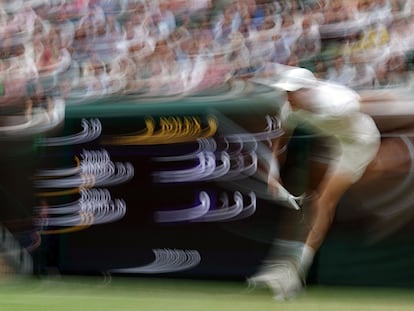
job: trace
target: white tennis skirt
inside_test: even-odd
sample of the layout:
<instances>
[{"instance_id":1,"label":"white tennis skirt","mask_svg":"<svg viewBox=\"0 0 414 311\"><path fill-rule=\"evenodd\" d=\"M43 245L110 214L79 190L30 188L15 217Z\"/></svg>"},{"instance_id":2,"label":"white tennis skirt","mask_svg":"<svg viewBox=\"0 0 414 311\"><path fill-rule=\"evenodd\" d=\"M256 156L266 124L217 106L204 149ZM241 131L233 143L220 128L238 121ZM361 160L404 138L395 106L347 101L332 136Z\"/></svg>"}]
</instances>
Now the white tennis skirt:
<instances>
[{"instance_id":1,"label":"white tennis skirt","mask_svg":"<svg viewBox=\"0 0 414 311\"><path fill-rule=\"evenodd\" d=\"M380 133L373 119L369 116L361 113L356 115L355 126L351 134L346 136L338 136L337 141L334 145L333 155L334 155L330 166L327 173L334 174L345 174L350 175L353 182L357 181L361 178L369 164L370 164L377 154L379 149L381 138Z\"/></svg>"}]
</instances>

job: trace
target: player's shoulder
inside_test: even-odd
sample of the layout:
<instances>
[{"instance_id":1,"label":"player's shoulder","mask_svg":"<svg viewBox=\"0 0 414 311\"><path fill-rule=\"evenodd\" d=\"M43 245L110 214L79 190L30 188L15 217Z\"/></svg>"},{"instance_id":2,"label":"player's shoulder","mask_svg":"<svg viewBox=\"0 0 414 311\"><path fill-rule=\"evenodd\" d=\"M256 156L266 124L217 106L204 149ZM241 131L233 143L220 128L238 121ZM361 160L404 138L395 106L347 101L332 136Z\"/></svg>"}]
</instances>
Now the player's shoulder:
<instances>
[{"instance_id":1,"label":"player's shoulder","mask_svg":"<svg viewBox=\"0 0 414 311\"><path fill-rule=\"evenodd\" d=\"M327 83L321 82L315 89L315 93L312 97L311 102L314 106L315 111L327 115L341 115L347 112L355 111L359 110L360 100L359 94L354 91L353 90L342 85L326 82Z\"/></svg>"},{"instance_id":2,"label":"player's shoulder","mask_svg":"<svg viewBox=\"0 0 414 311\"><path fill-rule=\"evenodd\" d=\"M361 98L357 92L350 88L340 84L327 81L320 81L316 89L316 96L321 96L322 98L326 98L331 101L336 99L337 100L343 100L347 101L352 100L358 100Z\"/></svg>"},{"instance_id":3,"label":"player's shoulder","mask_svg":"<svg viewBox=\"0 0 414 311\"><path fill-rule=\"evenodd\" d=\"M347 92L357 94L354 90L342 84L335 82L324 80L318 80L318 83L317 88L320 90L327 90L339 92Z\"/></svg>"}]
</instances>

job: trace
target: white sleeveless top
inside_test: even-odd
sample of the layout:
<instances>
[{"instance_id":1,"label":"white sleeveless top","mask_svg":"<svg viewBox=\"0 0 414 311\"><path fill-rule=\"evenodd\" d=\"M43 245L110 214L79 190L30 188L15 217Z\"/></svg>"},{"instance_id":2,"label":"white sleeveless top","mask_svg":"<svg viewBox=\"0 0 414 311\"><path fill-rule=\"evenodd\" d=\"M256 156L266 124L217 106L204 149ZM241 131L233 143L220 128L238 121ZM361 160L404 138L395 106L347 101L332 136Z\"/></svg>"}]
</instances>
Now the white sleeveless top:
<instances>
[{"instance_id":1,"label":"white sleeveless top","mask_svg":"<svg viewBox=\"0 0 414 311\"><path fill-rule=\"evenodd\" d=\"M324 82L320 82L318 85L310 90L308 103L310 107L310 111L302 109L296 110L292 110L289 105L282 108L281 115L282 119L286 119L288 126L296 126L301 124L318 134L336 137L341 143L352 142L368 143L374 140L378 140L379 132L371 117L360 112L360 98L357 93L343 86Z\"/></svg>"}]
</instances>

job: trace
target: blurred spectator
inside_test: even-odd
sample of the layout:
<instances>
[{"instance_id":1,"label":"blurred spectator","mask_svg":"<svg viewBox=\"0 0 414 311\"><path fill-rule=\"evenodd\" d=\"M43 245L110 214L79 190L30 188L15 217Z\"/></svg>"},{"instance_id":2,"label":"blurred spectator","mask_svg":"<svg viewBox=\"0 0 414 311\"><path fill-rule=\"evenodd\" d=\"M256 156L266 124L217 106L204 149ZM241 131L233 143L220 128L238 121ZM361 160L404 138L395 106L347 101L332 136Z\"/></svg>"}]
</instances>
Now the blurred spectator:
<instances>
[{"instance_id":1,"label":"blurred spectator","mask_svg":"<svg viewBox=\"0 0 414 311\"><path fill-rule=\"evenodd\" d=\"M102 9L105 13L107 17L111 16L112 17L116 16L118 14L122 11L122 7L121 2L123 1L115 0L99 0L98 3L98 4Z\"/></svg>"},{"instance_id":2,"label":"blurred spectator","mask_svg":"<svg viewBox=\"0 0 414 311\"><path fill-rule=\"evenodd\" d=\"M299 59L304 59L309 58L315 55L320 52L321 48L321 40L318 25L314 24L310 17L305 17L302 21L302 32L298 38L296 42L297 50Z\"/></svg>"},{"instance_id":3,"label":"blurred spectator","mask_svg":"<svg viewBox=\"0 0 414 311\"><path fill-rule=\"evenodd\" d=\"M352 15L349 9L350 9L343 1L339 0L330 0L327 4L324 10L324 16L323 20L325 24L329 25L330 24L338 23L346 21L352 19ZM361 1L365 1L364 4L370 0L363 0Z\"/></svg>"},{"instance_id":4,"label":"blurred spectator","mask_svg":"<svg viewBox=\"0 0 414 311\"><path fill-rule=\"evenodd\" d=\"M274 54L272 60L272 61L277 63L286 64L290 56L291 52L290 48L280 34L275 34L272 38L275 49L274 50Z\"/></svg>"},{"instance_id":5,"label":"blurred spectator","mask_svg":"<svg viewBox=\"0 0 414 311\"><path fill-rule=\"evenodd\" d=\"M114 15L107 15L106 21L105 32L106 36L110 37L116 40L117 39L120 37L121 33L121 26L117 19L116 19Z\"/></svg>"},{"instance_id":6,"label":"blurred spectator","mask_svg":"<svg viewBox=\"0 0 414 311\"><path fill-rule=\"evenodd\" d=\"M411 81L408 81L408 77L409 77L406 66L406 62L405 55L401 54L395 54L390 56L386 64L387 64L386 70L387 72L387 77L386 82L387 80L388 85L406 85Z\"/></svg>"},{"instance_id":7,"label":"blurred spectator","mask_svg":"<svg viewBox=\"0 0 414 311\"><path fill-rule=\"evenodd\" d=\"M405 18L397 19L399 20L394 20L390 29L389 38L390 36L389 45L393 52L406 53L410 51L414 51L414 25L412 21L414 17L411 17L411 21Z\"/></svg>"},{"instance_id":8,"label":"blurred spectator","mask_svg":"<svg viewBox=\"0 0 414 311\"><path fill-rule=\"evenodd\" d=\"M327 71L326 65L324 61L320 59L316 59L314 63L314 66L313 70L314 76L318 79L325 80Z\"/></svg>"},{"instance_id":9,"label":"blurred spectator","mask_svg":"<svg viewBox=\"0 0 414 311\"><path fill-rule=\"evenodd\" d=\"M217 16L215 21L213 25L214 39L220 42L228 42L231 35L239 29L241 22L241 18L240 14L235 5L232 4L224 8L223 12Z\"/></svg>"},{"instance_id":10,"label":"blurred spectator","mask_svg":"<svg viewBox=\"0 0 414 311\"><path fill-rule=\"evenodd\" d=\"M323 11L322 1L310 1L310 2L304 11L304 18L308 18L311 20L312 24L321 25L325 23L325 19Z\"/></svg>"},{"instance_id":11,"label":"blurred spectator","mask_svg":"<svg viewBox=\"0 0 414 311\"><path fill-rule=\"evenodd\" d=\"M385 25L389 25L392 21L393 20L392 9L392 4L390 0L374 0L373 3L371 14L371 19L376 23L380 23Z\"/></svg>"},{"instance_id":12,"label":"blurred spectator","mask_svg":"<svg viewBox=\"0 0 414 311\"><path fill-rule=\"evenodd\" d=\"M188 14L193 20L197 21L201 20L205 17L210 14L210 12L213 8L213 1L215 0L187 0L186 7L187 12Z\"/></svg>"},{"instance_id":13,"label":"blurred spectator","mask_svg":"<svg viewBox=\"0 0 414 311\"><path fill-rule=\"evenodd\" d=\"M282 14L282 23L280 31L282 40L285 42L286 46L290 49L292 49L296 43L296 41L300 36L302 33L302 29L300 25L296 24L294 20L292 15L288 14L284 14L283 16Z\"/></svg>"},{"instance_id":14,"label":"blurred spectator","mask_svg":"<svg viewBox=\"0 0 414 311\"><path fill-rule=\"evenodd\" d=\"M176 26L176 21L175 17L173 13L170 9L169 2L166 0L160 0L159 8L157 13L155 16L155 22L157 26L159 38L162 39L167 39L170 34L175 30Z\"/></svg>"},{"instance_id":15,"label":"blurred spectator","mask_svg":"<svg viewBox=\"0 0 414 311\"><path fill-rule=\"evenodd\" d=\"M381 23L376 23L373 25L365 29L361 38L360 45L361 49L364 50L380 48L389 42L389 35L387 27L385 27L385 25Z\"/></svg>"},{"instance_id":16,"label":"blurred spectator","mask_svg":"<svg viewBox=\"0 0 414 311\"><path fill-rule=\"evenodd\" d=\"M225 76L232 75L236 78L245 78L257 73L266 62L296 65L300 63L314 65L315 74L335 82L354 87L370 87L374 85L387 85L401 82L414 58L414 26L412 14L413 0L359 0L355 1L325 0L272 1L254 0L233 0L229 1L195 0L152 1L146 0L78 0L74 1L54 1L40 4L33 8L27 3L19 7L12 14L0 7L0 54L3 61L3 72L17 80L22 76L36 86L33 94L52 92L47 84L64 86L65 94L70 94L69 86L75 87L79 80L88 81L89 89L116 90L109 86L123 78L128 90L142 90L151 84L152 94L156 94L157 85L164 90L171 91L167 84L175 76L179 82L177 88L212 85L211 81L218 81L219 72L226 72ZM3 81L3 91L13 95L14 90ZM333 51L338 51L331 63L325 61L331 57ZM57 69L68 70L69 74L55 73ZM162 84L151 78L151 72L155 75ZM212 70L212 64L217 64L217 70ZM73 63L63 67L64 62ZM94 65L101 63L102 67Z\"/></svg>"},{"instance_id":17,"label":"blurred spectator","mask_svg":"<svg viewBox=\"0 0 414 311\"><path fill-rule=\"evenodd\" d=\"M335 82L343 85L348 86L351 81L355 78L355 69L350 66L346 63L342 54L338 53L334 58L332 61L332 66L329 67L327 71L327 77L326 75L327 80L331 82Z\"/></svg>"},{"instance_id":18,"label":"blurred spectator","mask_svg":"<svg viewBox=\"0 0 414 311\"><path fill-rule=\"evenodd\" d=\"M356 57L352 60L352 64L355 72L354 78L349 81L348 86L352 88L358 89L365 88L376 88L379 84L374 67L368 62L364 60L359 59Z\"/></svg>"},{"instance_id":19,"label":"blurred spectator","mask_svg":"<svg viewBox=\"0 0 414 311\"><path fill-rule=\"evenodd\" d=\"M61 42L62 47L68 49L72 49L72 45L75 35L75 26L68 16L66 10L60 10L59 14L58 14L56 22L53 25L60 36Z\"/></svg>"}]
</instances>

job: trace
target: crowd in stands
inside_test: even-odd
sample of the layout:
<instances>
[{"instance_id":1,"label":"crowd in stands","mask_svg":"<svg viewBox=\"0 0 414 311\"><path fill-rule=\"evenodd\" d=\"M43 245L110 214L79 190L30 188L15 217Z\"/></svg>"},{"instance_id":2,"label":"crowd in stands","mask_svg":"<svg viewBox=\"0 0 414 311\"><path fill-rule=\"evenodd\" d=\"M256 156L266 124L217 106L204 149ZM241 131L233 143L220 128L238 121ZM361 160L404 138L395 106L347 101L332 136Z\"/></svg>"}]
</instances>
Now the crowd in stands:
<instances>
[{"instance_id":1,"label":"crowd in stands","mask_svg":"<svg viewBox=\"0 0 414 311\"><path fill-rule=\"evenodd\" d=\"M29 103L34 107L42 105L50 110L50 97L61 96L69 100L116 94L142 94L146 96L164 96L195 92L221 86L228 81L269 74L266 64L274 63L307 67L319 77L355 88L373 88L405 84L410 80L414 46L414 29L413 0L154 0L34 0L22 1L0 0L0 106L9 106L14 103Z\"/></svg>"}]
</instances>

